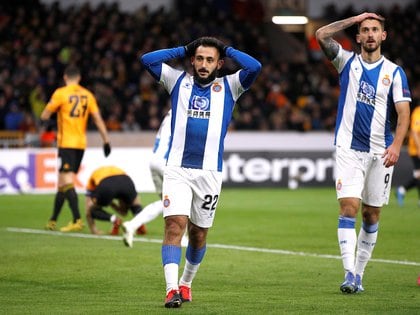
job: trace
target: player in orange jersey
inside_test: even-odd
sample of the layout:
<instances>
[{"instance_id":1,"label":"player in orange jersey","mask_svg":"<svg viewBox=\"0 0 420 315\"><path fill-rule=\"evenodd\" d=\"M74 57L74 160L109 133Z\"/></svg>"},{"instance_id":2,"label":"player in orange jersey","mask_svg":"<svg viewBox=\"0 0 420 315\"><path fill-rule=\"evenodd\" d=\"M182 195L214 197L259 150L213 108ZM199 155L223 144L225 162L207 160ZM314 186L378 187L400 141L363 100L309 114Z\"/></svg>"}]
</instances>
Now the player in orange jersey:
<instances>
[{"instance_id":1,"label":"player in orange jersey","mask_svg":"<svg viewBox=\"0 0 420 315\"><path fill-rule=\"evenodd\" d=\"M111 149L107 130L99 110L97 102L93 94L88 90L79 84L81 77L80 70L74 66L69 66L65 69L63 78L66 85L55 90L51 98L41 114L41 120L45 122L50 119L53 113L57 113L57 139L58 155L60 162L58 177L58 189L55 198L52 215L46 226L47 230L55 230L57 220L66 199L72 211L73 221L66 226L59 229L64 232L81 230L83 227L78 204L78 197L74 185L74 178L79 169L86 147L87 142L86 137L86 132L89 116L91 116L101 135L104 145L104 153L106 157L110 154Z\"/></svg>"},{"instance_id":2,"label":"player in orange jersey","mask_svg":"<svg viewBox=\"0 0 420 315\"><path fill-rule=\"evenodd\" d=\"M93 172L88 180L86 188L86 216L88 224L92 234L103 234L96 228L95 219L114 223L110 235L118 235L122 220L115 215L111 215L102 208L109 206L125 217L129 209L134 216L141 212L142 208L135 186L131 178L120 168L113 166L103 166L98 168ZM146 234L145 226L143 225L137 229L137 234Z\"/></svg>"},{"instance_id":3,"label":"player in orange jersey","mask_svg":"<svg viewBox=\"0 0 420 315\"><path fill-rule=\"evenodd\" d=\"M410 130L408 134L408 153L412 161L414 167L413 172L413 176L409 179L402 185L397 188L396 193L397 200L399 205L403 207L405 195L407 191L413 188L417 188L418 194L418 206L420 206L420 107L418 104L411 113Z\"/></svg>"}]
</instances>

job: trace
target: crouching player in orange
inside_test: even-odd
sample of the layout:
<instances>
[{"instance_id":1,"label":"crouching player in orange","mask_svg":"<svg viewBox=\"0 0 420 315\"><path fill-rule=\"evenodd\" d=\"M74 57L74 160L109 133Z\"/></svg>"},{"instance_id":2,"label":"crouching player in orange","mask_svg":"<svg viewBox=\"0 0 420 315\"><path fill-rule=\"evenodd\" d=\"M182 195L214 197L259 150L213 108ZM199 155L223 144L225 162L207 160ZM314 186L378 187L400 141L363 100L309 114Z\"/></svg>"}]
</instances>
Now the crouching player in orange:
<instances>
[{"instance_id":1,"label":"crouching player in orange","mask_svg":"<svg viewBox=\"0 0 420 315\"><path fill-rule=\"evenodd\" d=\"M103 166L98 168L93 172L88 180L86 190L86 216L89 228L93 234L103 234L96 228L95 219L103 221L108 221L112 223L113 227L110 233L112 235L118 235L122 220L117 216L106 212L103 208L108 206L112 208L121 215L125 216L130 210L134 216L141 212L142 208L133 180L120 168L113 166ZM146 230L144 224L137 230L137 234L145 234Z\"/></svg>"}]
</instances>

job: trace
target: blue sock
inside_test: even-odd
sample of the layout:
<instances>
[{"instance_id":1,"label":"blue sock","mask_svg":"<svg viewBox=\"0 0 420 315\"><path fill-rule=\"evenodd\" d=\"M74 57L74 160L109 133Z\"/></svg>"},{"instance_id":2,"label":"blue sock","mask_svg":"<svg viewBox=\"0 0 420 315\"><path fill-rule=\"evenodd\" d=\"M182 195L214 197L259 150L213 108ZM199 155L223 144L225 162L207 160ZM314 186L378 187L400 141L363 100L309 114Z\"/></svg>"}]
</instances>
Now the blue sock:
<instances>
[{"instance_id":1,"label":"blue sock","mask_svg":"<svg viewBox=\"0 0 420 315\"><path fill-rule=\"evenodd\" d=\"M205 254L206 250L206 245L199 249L195 249L193 248L188 244L186 252L186 258L191 264L195 265L200 264Z\"/></svg>"},{"instance_id":2,"label":"blue sock","mask_svg":"<svg viewBox=\"0 0 420 315\"><path fill-rule=\"evenodd\" d=\"M162 253L161 251L163 265L169 264L170 263L174 263L179 265L181 260L181 254L182 250L181 247L173 245L162 245Z\"/></svg>"},{"instance_id":3,"label":"blue sock","mask_svg":"<svg viewBox=\"0 0 420 315\"><path fill-rule=\"evenodd\" d=\"M348 217L340 216L339 215L338 228L345 228L350 229L355 228L356 219Z\"/></svg>"},{"instance_id":4,"label":"blue sock","mask_svg":"<svg viewBox=\"0 0 420 315\"><path fill-rule=\"evenodd\" d=\"M373 233L377 231L378 229L378 223L372 224L374 225L369 225L368 223L362 222L362 226L363 230L367 232L368 233Z\"/></svg>"}]
</instances>

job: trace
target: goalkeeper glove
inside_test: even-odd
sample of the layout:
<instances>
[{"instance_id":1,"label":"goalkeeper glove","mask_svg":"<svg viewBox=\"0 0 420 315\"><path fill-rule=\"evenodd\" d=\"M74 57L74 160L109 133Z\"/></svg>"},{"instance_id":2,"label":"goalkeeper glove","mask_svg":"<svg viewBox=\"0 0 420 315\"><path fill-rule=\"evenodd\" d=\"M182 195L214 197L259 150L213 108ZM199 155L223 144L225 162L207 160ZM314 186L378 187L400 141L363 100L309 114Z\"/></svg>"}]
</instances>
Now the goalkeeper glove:
<instances>
[{"instance_id":1,"label":"goalkeeper glove","mask_svg":"<svg viewBox=\"0 0 420 315\"><path fill-rule=\"evenodd\" d=\"M104 153L105 157L108 157L111 152L111 147L109 143L107 142L108 143L104 143L103 148Z\"/></svg>"}]
</instances>

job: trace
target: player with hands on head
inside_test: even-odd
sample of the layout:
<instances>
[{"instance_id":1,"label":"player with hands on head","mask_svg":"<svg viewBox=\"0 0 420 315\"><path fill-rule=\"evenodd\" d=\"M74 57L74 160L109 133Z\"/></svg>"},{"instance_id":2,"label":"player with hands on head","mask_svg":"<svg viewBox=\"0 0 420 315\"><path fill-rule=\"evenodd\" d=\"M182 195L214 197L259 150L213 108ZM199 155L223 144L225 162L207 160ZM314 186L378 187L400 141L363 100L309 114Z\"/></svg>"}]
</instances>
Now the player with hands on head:
<instances>
[{"instance_id":1,"label":"player with hands on head","mask_svg":"<svg viewBox=\"0 0 420 315\"><path fill-rule=\"evenodd\" d=\"M337 21L322 27L316 31L316 38L326 56L338 71L341 88L338 106L335 135L336 157L336 192L340 210L339 214L337 234L345 276L344 282L340 286L340 290L344 293L364 292L362 280L367 263L370 259L377 240L381 208L388 203L394 166L398 160L403 142L409 125L411 96L406 76L402 68L382 55L381 44L387 37L384 18L374 13L365 12L361 14ZM354 25L359 26L356 38L361 50L360 54L344 50L333 37L338 33ZM391 132L390 114L392 107L396 108L397 118L395 136ZM355 227L359 207L362 214L362 225L357 236Z\"/></svg>"},{"instance_id":2,"label":"player with hands on head","mask_svg":"<svg viewBox=\"0 0 420 315\"><path fill-rule=\"evenodd\" d=\"M223 42L213 37L202 37L184 46L153 51L141 56L141 62L149 72L167 91L170 95L172 113L171 124L171 140L164 172L162 189L164 225L164 238L162 246L162 261L166 286L165 307L170 308L180 307L183 302L192 301L191 285L206 252L206 241L208 230L213 224L222 184L222 176L224 141L236 101L251 86L261 69L261 63L247 54L231 47L226 47ZM219 78L218 73L224 64L224 56L233 59L241 68L234 73ZM172 59L188 57L192 66L193 74L172 67L166 63ZM181 239L187 228L189 241L185 256L186 260L182 277L178 279L179 267L182 253Z\"/></svg>"},{"instance_id":3,"label":"player with hands on head","mask_svg":"<svg viewBox=\"0 0 420 315\"><path fill-rule=\"evenodd\" d=\"M58 155L60 163L58 173L58 183L53 208L53 212L45 228L49 230L56 230L56 225L58 217L66 200L68 201L73 216L73 220L66 226L60 229L62 232L79 231L83 228L78 202L78 197L74 185L74 180L75 176L79 170L84 153L87 145L86 132L89 117L91 116L95 124L99 131L104 143L104 152L105 156L109 155L111 151L110 143L107 130L101 115L99 109L95 96L87 89L80 85L81 75L80 71L75 65L70 65L65 69L63 78L66 85L55 90L48 103L41 114L41 121L47 121L55 112L57 115L57 139Z\"/></svg>"}]
</instances>

